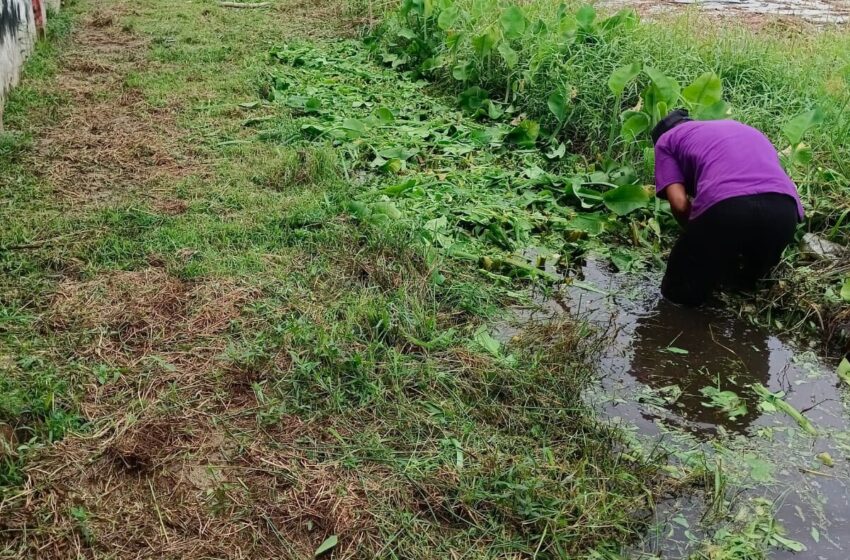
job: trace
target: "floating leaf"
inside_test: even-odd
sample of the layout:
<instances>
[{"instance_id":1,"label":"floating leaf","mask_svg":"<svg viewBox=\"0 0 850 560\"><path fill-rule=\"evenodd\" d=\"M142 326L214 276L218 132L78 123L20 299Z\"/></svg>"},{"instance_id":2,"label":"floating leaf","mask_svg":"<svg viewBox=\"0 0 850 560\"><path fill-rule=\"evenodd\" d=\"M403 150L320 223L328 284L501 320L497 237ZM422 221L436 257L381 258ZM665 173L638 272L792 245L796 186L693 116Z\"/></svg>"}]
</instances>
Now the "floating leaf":
<instances>
[{"instance_id":1,"label":"floating leaf","mask_svg":"<svg viewBox=\"0 0 850 560\"><path fill-rule=\"evenodd\" d=\"M749 455L744 458L746 463L750 468L750 478L754 481L760 483L769 483L773 481L773 465L755 456Z\"/></svg>"},{"instance_id":2,"label":"floating leaf","mask_svg":"<svg viewBox=\"0 0 850 560\"><path fill-rule=\"evenodd\" d=\"M509 39L516 39L520 37L524 34L527 27L527 21L522 9L517 6L509 6L502 14L500 18L500 23L505 37Z\"/></svg>"},{"instance_id":3,"label":"floating leaf","mask_svg":"<svg viewBox=\"0 0 850 560\"><path fill-rule=\"evenodd\" d=\"M828 452L821 452L816 456L819 461L824 465L831 468L834 467L835 463L834 460Z\"/></svg>"},{"instance_id":4,"label":"floating leaf","mask_svg":"<svg viewBox=\"0 0 850 560\"><path fill-rule=\"evenodd\" d=\"M709 402L704 402L703 406L720 409L728 415L729 419L733 420L740 416L747 415L747 409L746 404L735 392L727 390L721 390L716 387L710 386L701 389L700 393L709 398Z\"/></svg>"},{"instance_id":5,"label":"floating leaf","mask_svg":"<svg viewBox=\"0 0 850 560\"><path fill-rule=\"evenodd\" d=\"M773 533L770 538L776 542L776 543L789 550L795 552L802 552L808 549L801 543L797 541L783 537L777 533Z\"/></svg>"},{"instance_id":6,"label":"floating leaf","mask_svg":"<svg viewBox=\"0 0 850 560\"><path fill-rule=\"evenodd\" d=\"M807 131L820 124L824 121L824 113L818 108L798 114L785 125L782 130L789 142L793 146L799 144Z\"/></svg>"},{"instance_id":7,"label":"floating leaf","mask_svg":"<svg viewBox=\"0 0 850 560\"><path fill-rule=\"evenodd\" d=\"M641 185L624 185L605 192L602 196L605 206L619 216L623 216L628 214L635 210L645 207L651 199L650 193Z\"/></svg>"},{"instance_id":8,"label":"floating leaf","mask_svg":"<svg viewBox=\"0 0 850 560\"><path fill-rule=\"evenodd\" d=\"M813 436L817 436L817 430L809 419L791 405L782 399L782 394L775 394L771 392L760 383L756 383L751 386L756 393L763 399L762 408L765 409L764 404L772 405L775 409L780 410L796 421L803 431Z\"/></svg>"},{"instance_id":9,"label":"floating leaf","mask_svg":"<svg viewBox=\"0 0 850 560\"><path fill-rule=\"evenodd\" d=\"M636 62L619 67L613 71L608 80L608 86L609 88L615 96L621 96L628 84L640 74L641 68L640 64Z\"/></svg>"},{"instance_id":10,"label":"floating leaf","mask_svg":"<svg viewBox=\"0 0 850 560\"><path fill-rule=\"evenodd\" d=\"M547 98L547 104L549 109L559 122L563 123L566 118L568 104L565 95L559 91L555 91Z\"/></svg>"},{"instance_id":11,"label":"floating leaf","mask_svg":"<svg viewBox=\"0 0 850 560\"><path fill-rule=\"evenodd\" d=\"M323 554L328 552L337 546L338 542L338 538L336 535L332 535L325 540L316 550L313 557L318 557Z\"/></svg>"}]
</instances>

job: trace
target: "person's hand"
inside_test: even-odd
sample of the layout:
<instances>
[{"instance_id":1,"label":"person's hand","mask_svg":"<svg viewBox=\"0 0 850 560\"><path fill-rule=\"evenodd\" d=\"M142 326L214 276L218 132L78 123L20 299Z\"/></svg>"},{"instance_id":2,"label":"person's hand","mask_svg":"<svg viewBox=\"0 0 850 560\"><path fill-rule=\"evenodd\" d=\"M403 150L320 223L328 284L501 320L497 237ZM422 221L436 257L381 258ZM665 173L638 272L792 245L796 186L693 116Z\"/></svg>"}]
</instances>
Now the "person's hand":
<instances>
[{"instance_id":1,"label":"person's hand","mask_svg":"<svg viewBox=\"0 0 850 560\"><path fill-rule=\"evenodd\" d=\"M665 189L666 198L670 204L671 210L674 216L682 227L686 227L689 220L691 209L691 202L686 191L685 185L681 183L673 183Z\"/></svg>"}]
</instances>

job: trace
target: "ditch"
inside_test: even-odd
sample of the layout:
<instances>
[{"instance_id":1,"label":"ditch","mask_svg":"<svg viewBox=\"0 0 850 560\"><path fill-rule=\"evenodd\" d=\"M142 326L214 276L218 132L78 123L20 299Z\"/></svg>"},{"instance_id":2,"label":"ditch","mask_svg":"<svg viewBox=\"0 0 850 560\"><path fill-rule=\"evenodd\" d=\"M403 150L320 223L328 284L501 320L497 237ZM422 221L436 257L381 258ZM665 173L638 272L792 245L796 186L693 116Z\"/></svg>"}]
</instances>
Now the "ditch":
<instances>
[{"instance_id":1,"label":"ditch","mask_svg":"<svg viewBox=\"0 0 850 560\"><path fill-rule=\"evenodd\" d=\"M527 308L517 309L514 320L500 326L498 338L508 340L520 331L524 323L545 321L568 315L582 318L608 334L597 367L600 383L586 396L606 419L634 435L639 446L648 449L664 448L670 455L673 466L704 464L722 470L724 493L720 496L702 492L659 501L655 525L642 544L633 551L637 556L657 554L665 558L679 558L695 552L699 543L717 536L717 506L735 516L758 509L756 504L772 504L777 520L785 530L771 557L785 559L805 550L806 557L834 560L844 559L850 543L850 471L845 460L850 452L850 397L835 373L837 363L817 352L821 346L770 332L731 312L719 302L702 309L682 308L662 300L656 291L660 279L656 273L633 275L616 274L604 261L589 259L578 275L567 279L568 285ZM795 420L765 402L751 389L759 383L774 393L784 393L784 401L809 418L818 435L808 435Z\"/></svg>"}]
</instances>

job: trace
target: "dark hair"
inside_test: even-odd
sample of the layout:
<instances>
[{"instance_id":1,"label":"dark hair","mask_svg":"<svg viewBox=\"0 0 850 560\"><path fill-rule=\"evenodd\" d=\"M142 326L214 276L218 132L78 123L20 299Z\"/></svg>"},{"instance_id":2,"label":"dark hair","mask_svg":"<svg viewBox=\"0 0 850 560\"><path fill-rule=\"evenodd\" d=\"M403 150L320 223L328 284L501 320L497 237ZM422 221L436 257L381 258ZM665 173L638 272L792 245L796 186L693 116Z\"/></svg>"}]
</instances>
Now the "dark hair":
<instances>
[{"instance_id":1,"label":"dark hair","mask_svg":"<svg viewBox=\"0 0 850 560\"><path fill-rule=\"evenodd\" d=\"M653 129L651 133L653 144L657 144L662 135L682 123L694 120L690 117L687 109L675 109L666 115Z\"/></svg>"}]
</instances>

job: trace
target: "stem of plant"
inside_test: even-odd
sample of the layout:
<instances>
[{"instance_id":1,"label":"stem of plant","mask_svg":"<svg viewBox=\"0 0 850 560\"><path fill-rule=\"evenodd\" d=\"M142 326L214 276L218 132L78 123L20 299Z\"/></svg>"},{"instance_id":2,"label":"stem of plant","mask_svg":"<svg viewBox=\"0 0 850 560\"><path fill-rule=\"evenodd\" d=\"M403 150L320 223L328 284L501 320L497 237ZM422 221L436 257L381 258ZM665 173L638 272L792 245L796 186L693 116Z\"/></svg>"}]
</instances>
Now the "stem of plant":
<instances>
[{"instance_id":1,"label":"stem of plant","mask_svg":"<svg viewBox=\"0 0 850 560\"><path fill-rule=\"evenodd\" d=\"M609 134L608 145L605 158L610 159L613 151L613 147L617 132L619 132L619 126L620 108L622 101L622 93L616 96Z\"/></svg>"}]
</instances>

